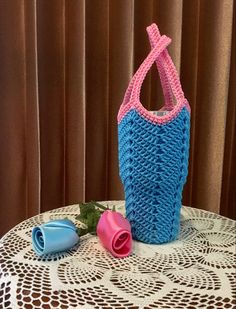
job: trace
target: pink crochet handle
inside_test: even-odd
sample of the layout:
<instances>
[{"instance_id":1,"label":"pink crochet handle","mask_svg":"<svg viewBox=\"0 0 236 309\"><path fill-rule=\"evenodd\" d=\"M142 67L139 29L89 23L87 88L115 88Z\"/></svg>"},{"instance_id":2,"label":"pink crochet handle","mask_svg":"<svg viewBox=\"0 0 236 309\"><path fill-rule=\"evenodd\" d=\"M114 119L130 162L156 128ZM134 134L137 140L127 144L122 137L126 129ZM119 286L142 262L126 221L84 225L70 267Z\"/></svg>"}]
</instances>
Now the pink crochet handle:
<instances>
[{"instance_id":1,"label":"pink crochet handle","mask_svg":"<svg viewBox=\"0 0 236 309\"><path fill-rule=\"evenodd\" d=\"M156 60L156 64L159 74L165 102L165 109L167 110L171 109L174 105L173 94L171 88L165 69L164 65L163 57L170 57L167 49L165 49ZM160 32L156 24L153 23L153 24L146 28L148 34L151 47L152 48L154 48L161 36Z\"/></svg>"},{"instance_id":2,"label":"pink crochet handle","mask_svg":"<svg viewBox=\"0 0 236 309\"><path fill-rule=\"evenodd\" d=\"M163 91L166 92L167 101L167 103L170 97L171 96L173 100L172 90L176 98L178 104L178 102L182 102L186 100L181 85L178 73L174 64L169 54L167 49L165 49L161 55L163 57L157 59L162 65L163 63L164 68L163 72L160 72L160 77L162 81L162 83ZM146 29L149 36L149 39L152 47L155 46L155 45L157 41L160 36L160 33L158 28L156 24L152 23L154 24L151 25Z\"/></svg>"},{"instance_id":3,"label":"pink crochet handle","mask_svg":"<svg viewBox=\"0 0 236 309\"><path fill-rule=\"evenodd\" d=\"M141 87L147 73L150 69L154 62L156 61L158 57L171 42L171 39L164 35L160 37L160 38L155 46L140 66L135 75L135 79L133 85L130 97L130 102L138 103L140 103L140 95Z\"/></svg>"},{"instance_id":4,"label":"pink crochet handle","mask_svg":"<svg viewBox=\"0 0 236 309\"><path fill-rule=\"evenodd\" d=\"M156 24L152 24L151 26L147 27L147 30L152 48L153 48L147 57L136 72L129 84L127 89L125 95L122 105L124 106L128 103L134 105L140 104L140 92L143 81L147 73L155 61L160 75L161 83L164 95L165 101L165 109L169 110L174 107L173 95L175 96L177 103L176 105L183 104L184 100L188 106L188 104L185 98L180 82L177 71L173 62L170 57L168 52L166 48L171 40L165 36L161 36Z\"/></svg>"}]
</instances>

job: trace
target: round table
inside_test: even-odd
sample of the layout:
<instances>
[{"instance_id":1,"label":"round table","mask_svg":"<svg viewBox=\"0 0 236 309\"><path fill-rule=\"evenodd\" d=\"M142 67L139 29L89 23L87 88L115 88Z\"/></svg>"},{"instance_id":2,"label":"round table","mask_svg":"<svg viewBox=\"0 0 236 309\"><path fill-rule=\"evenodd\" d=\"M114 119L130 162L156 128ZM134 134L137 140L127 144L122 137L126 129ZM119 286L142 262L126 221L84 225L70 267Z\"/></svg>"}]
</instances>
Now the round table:
<instances>
[{"instance_id":1,"label":"round table","mask_svg":"<svg viewBox=\"0 0 236 309\"><path fill-rule=\"evenodd\" d=\"M75 219L79 212L79 205L72 205L41 214L22 222L6 234L0 241L0 308L58 308L62 309L71 308L120 308L136 309L141 308L185 308L189 309L204 308L236 308L235 241L236 222L216 214L205 211L187 207L182 207L181 216L181 230L177 240L168 244L156 245L150 245L134 241L132 255L126 258L120 259L112 257L101 245L97 236L87 235L81 238L80 244L67 252L39 257L32 251L31 238L31 231L33 227L54 219L68 218L80 225ZM110 207L115 205L117 211L124 213L124 201L119 201L101 202Z\"/></svg>"}]
</instances>

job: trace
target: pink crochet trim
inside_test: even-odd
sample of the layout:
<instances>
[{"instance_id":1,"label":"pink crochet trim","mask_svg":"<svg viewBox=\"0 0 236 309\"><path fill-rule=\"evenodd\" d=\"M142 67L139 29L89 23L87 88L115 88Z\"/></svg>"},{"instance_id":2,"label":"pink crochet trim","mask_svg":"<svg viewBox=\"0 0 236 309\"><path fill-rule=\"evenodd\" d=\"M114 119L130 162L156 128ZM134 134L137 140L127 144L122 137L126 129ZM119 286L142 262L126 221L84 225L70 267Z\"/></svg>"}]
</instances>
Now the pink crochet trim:
<instances>
[{"instance_id":1,"label":"pink crochet trim","mask_svg":"<svg viewBox=\"0 0 236 309\"><path fill-rule=\"evenodd\" d=\"M150 111L146 110L140 102L137 104L131 103L131 102L125 105L122 105L119 111L117 119L119 124L120 123L127 113L133 109L137 111L140 115L141 116L147 120L153 123L162 125L167 123L176 118L183 108L186 107L189 112L191 112L191 110L188 101L185 99L182 103L178 104L167 114L163 116L158 116L151 113Z\"/></svg>"}]
</instances>

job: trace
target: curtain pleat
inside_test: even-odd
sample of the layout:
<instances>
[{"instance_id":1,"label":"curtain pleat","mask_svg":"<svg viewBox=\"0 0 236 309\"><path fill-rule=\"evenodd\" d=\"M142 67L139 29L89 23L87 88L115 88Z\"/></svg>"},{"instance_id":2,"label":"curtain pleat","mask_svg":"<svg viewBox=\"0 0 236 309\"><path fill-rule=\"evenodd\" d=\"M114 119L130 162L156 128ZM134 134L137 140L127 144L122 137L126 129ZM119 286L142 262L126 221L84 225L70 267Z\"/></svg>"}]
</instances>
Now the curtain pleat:
<instances>
[{"instance_id":1,"label":"curtain pleat","mask_svg":"<svg viewBox=\"0 0 236 309\"><path fill-rule=\"evenodd\" d=\"M41 211L54 208L65 204L65 108L65 52L65 2L62 0L53 0L51 1L37 1L37 26L38 48L38 76L39 108L40 133L41 171Z\"/></svg>"},{"instance_id":2,"label":"curtain pleat","mask_svg":"<svg viewBox=\"0 0 236 309\"><path fill-rule=\"evenodd\" d=\"M41 173L40 166L41 162L40 157L40 142L39 111L38 88L38 68L37 45L37 15L36 1L26 1L24 4L24 24L25 56L24 60L25 64L25 111L24 109L25 117L25 137L24 146L26 154L25 161L26 166L24 171L26 180L26 200L25 204L26 212L26 217L30 217L40 212L41 210Z\"/></svg>"},{"instance_id":3,"label":"curtain pleat","mask_svg":"<svg viewBox=\"0 0 236 309\"><path fill-rule=\"evenodd\" d=\"M152 18L149 22L150 25L154 21L157 23L161 31L161 34L166 34L172 39L172 43L169 45L168 50L175 64L178 72L180 68L181 57L180 56L182 47L181 45L182 15L183 5L183 1L176 0L170 1L172 0L163 1L159 0L157 1L153 0L153 11ZM164 99L163 101L162 89L159 80L159 75L154 65L151 73L151 94L150 98L151 100L148 106L150 110L155 110L163 105ZM147 39L146 32L144 38L145 42ZM142 28L145 29L145 26Z\"/></svg>"},{"instance_id":4,"label":"curtain pleat","mask_svg":"<svg viewBox=\"0 0 236 309\"><path fill-rule=\"evenodd\" d=\"M181 61L180 57L181 53L181 45L182 23L183 0L168 0L164 1L160 0L156 1L154 0L155 9L153 15L153 20L157 22L161 30L161 33L167 35L173 40L168 49L173 60L176 66L177 70L179 70Z\"/></svg>"},{"instance_id":5,"label":"curtain pleat","mask_svg":"<svg viewBox=\"0 0 236 309\"><path fill-rule=\"evenodd\" d=\"M133 54L133 73L135 73L138 68L147 55L150 50L150 46L146 31L145 32L146 27L152 23L153 17L153 0L142 0L140 1L134 1L134 31ZM154 65L152 69L148 74L144 81L143 86L142 84L141 94L140 98L143 105L148 109L150 109L151 99L151 78L153 71L155 72ZM158 82L158 75L156 73L157 79Z\"/></svg>"},{"instance_id":6,"label":"curtain pleat","mask_svg":"<svg viewBox=\"0 0 236 309\"><path fill-rule=\"evenodd\" d=\"M233 1L217 1L217 6L214 1L201 1L200 6L199 34L198 53L197 78L196 108L193 117L195 120L195 138L193 168L191 194L191 205L194 207L206 208L211 205L210 209L215 212L219 212L221 191L224 146L228 92L228 85L230 66L230 54L231 46Z\"/></svg>"},{"instance_id":7,"label":"curtain pleat","mask_svg":"<svg viewBox=\"0 0 236 309\"><path fill-rule=\"evenodd\" d=\"M1 106L0 119L0 143L1 147L0 158L0 236L17 223L30 216L40 211L40 166L39 143L39 123L37 87L37 53L35 15L35 1L30 1L25 2L17 0L15 1L0 1L0 8L0 102Z\"/></svg>"},{"instance_id":8,"label":"curtain pleat","mask_svg":"<svg viewBox=\"0 0 236 309\"><path fill-rule=\"evenodd\" d=\"M108 89L108 128L107 161L107 200L116 199L124 199L123 189L119 178L118 159L118 155L117 138L118 134L117 129L117 114L125 92L126 88L133 73L133 26L134 19L133 8L134 4L133 1L121 1L118 0L109 2L109 64Z\"/></svg>"},{"instance_id":9,"label":"curtain pleat","mask_svg":"<svg viewBox=\"0 0 236 309\"><path fill-rule=\"evenodd\" d=\"M86 40L85 50L86 58L85 62L86 68L86 156L86 169L85 174L86 180L86 199L91 199L100 200L107 197L107 186L108 134L108 91L109 61L109 1L96 1L90 0L85 2L86 6L85 8L86 18L85 26Z\"/></svg>"},{"instance_id":10,"label":"curtain pleat","mask_svg":"<svg viewBox=\"0 0 236 309\"><path fill-rule=\"evenodd\" d=\"M234 13L233 22L232 40L231 53L231 62L230 69L229 90L228 95L227 114L226 123L224 153L224 159L222 180L221 201L220 213L225 216L233 218L236 218L236 192L235 188L236 174L236 86L235 88L236 82L236 35L235 37L236 29L236 5L234 5L233 15Z\"/></svg>"},{"instance_id":11,"label":"curtain pleat","mask_svg":"<svg viewBox=\"0 0 236 309\"><path fill-rule=\"evenodd\" d=\"M66 142L65 145L65 183L66 193L65 200L66 204L71 204L85 200L85 175L86 129L86 102L85 79L86 68L85 63L86 58L85 55L85 1L70 0L65 2L65 21L66 25L65 28L66 54L65 83L66 90L65 93L66 98L65 111L66 122L65 135Z\"/></svg>"},{"instance_id":12,"label":"curtain pleat","mask_svg":"<svg viewBox=\"0 0 236 309\"><path fill-rule=\"evenodd\" d=\"M123 199L123 190L119 176L117 146L117 128L116 117L125 91L131 78L150 50L150 47L145 28L153 22L157 23L161 32L172 38L172 43L168 49L180 74L183 88L192 110L189 174L183 197L183 204L205 209L235 218L236 195L235 190L235 97L235 4L233 0L138 0L121 1L117 0L0 0L0 145L0 236L19 222L40 212L81 201ZM142 85L141 101L146 108L154 111L163 105L163 97L158 74L154 65Z\"/></svg>"},{"instance_id":13,"label":"curtain pleat","mask_svg":"<svg viewBox=\"0 0 236 309\"><path fill-rule=\"evenodd\" d=\"M197 0L190 1L184 1L183 6L182 37L181 60L181 80L184 87L185 96L187 97L191 105L191 134L189 159L188 180L184 188L183 201L184 204L191 205L193 201L192 198L193 188L194 170L194 166L197 143L195 134L197 129L196 126L196 117L195 117L197 110L197 91L198 69L198 63L199 59L198 55L199 47L199 24L200 2Z\"/></svg>"}]
</instances>

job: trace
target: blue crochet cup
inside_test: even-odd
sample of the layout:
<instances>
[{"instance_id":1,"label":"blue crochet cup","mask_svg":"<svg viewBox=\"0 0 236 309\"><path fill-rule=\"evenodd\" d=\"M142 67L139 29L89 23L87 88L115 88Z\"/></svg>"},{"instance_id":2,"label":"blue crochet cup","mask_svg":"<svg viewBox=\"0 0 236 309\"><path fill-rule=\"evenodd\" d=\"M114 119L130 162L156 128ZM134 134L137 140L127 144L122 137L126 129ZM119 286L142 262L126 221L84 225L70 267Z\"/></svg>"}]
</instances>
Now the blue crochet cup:
<instances>
[{"instance_id":1,"label":"blue crochet cup","mask_svg":"<svg viewBox=\"0 0 236 309\"><path fill-rule=\"evenodd\" d=\"M32 233L32 242L33 248L37 255L41 256L46 254L59 252L67 250L71 248L79 242L79 237L77 233L77 229L73 222L67 219L60 220L54 220L33 228Z\"/></svg>"},{"instance_id":2,"label":"blue crochet cup","mask_svg":"<svg viewBox=\"0 0 236 309\"><path fill-rule=\"evenodd\" d=\"M154 24L147 28L152 49L131 80L118 114L119 163L120 173L125 192L126 210L126 215L131 225L133 238L147 243L160 244L176 239L180 225L180 212L182 204L182 192L188 171L189 142L190 128L190 108L182 90L177 72L166 48L171 40L165 36L161 36L158 27ZM160 75L165 100L165 104L159 111L154 113L145 109L140 102L140 96L141 86L146 75L155 61Z\"/></svg>"}]
</instances>

